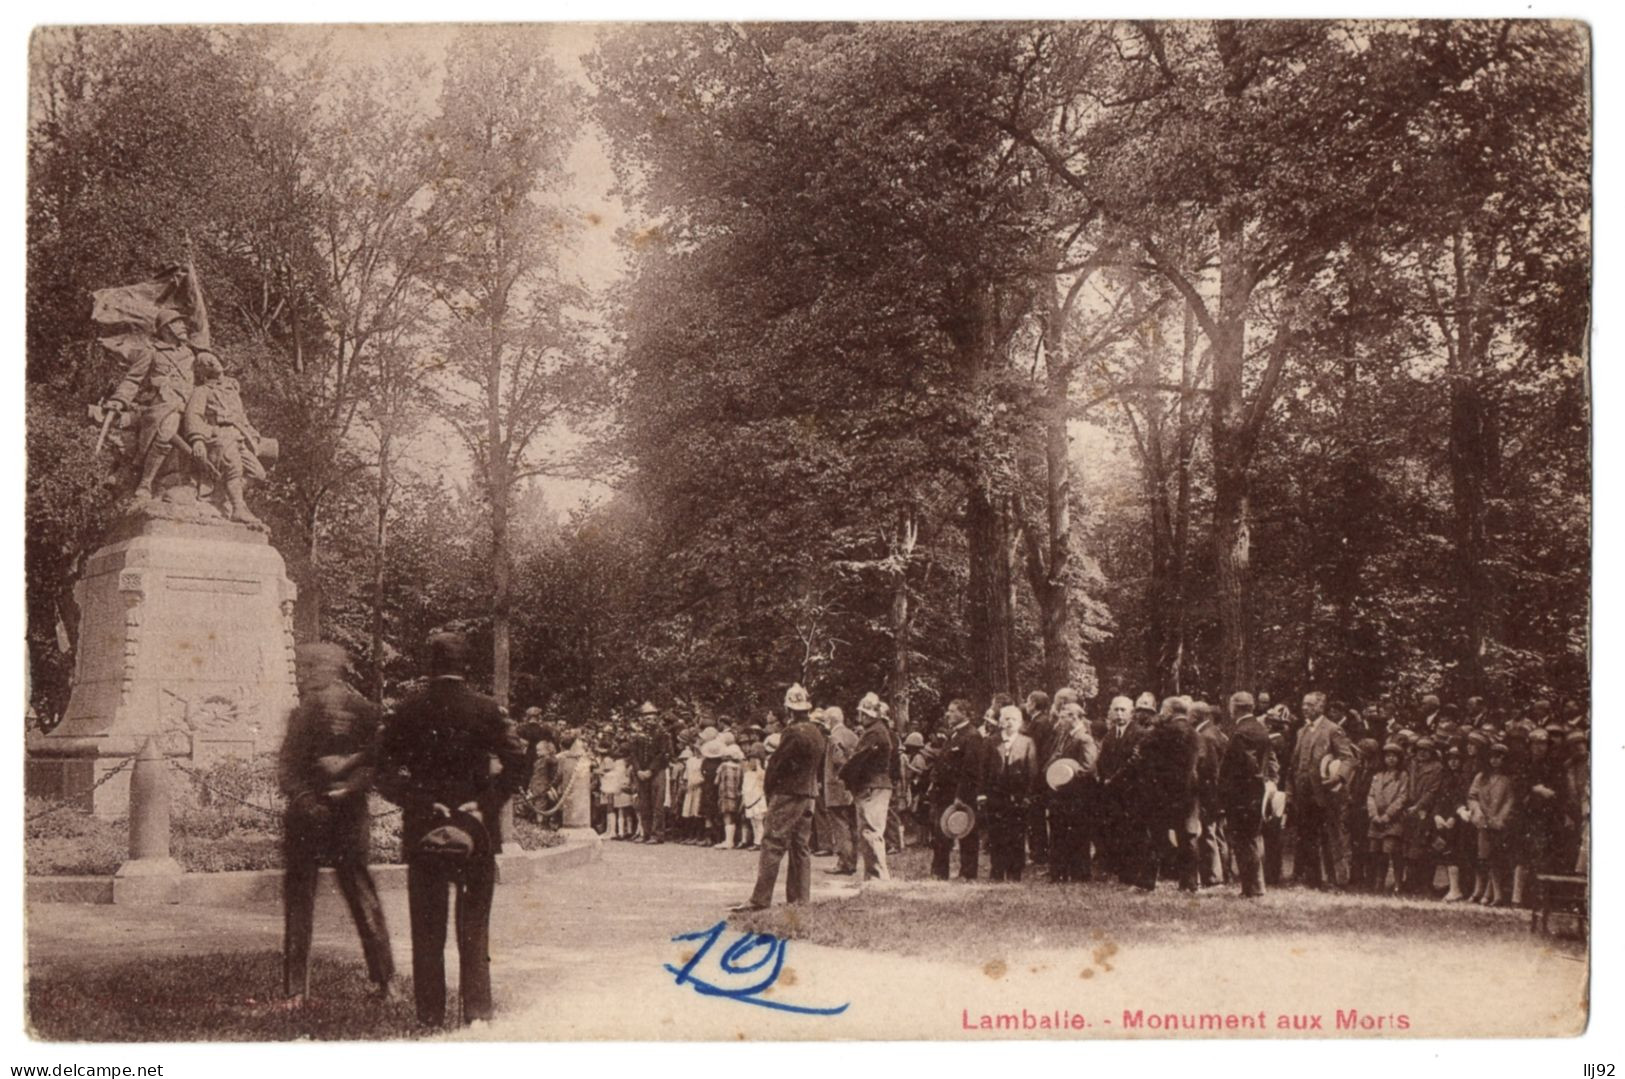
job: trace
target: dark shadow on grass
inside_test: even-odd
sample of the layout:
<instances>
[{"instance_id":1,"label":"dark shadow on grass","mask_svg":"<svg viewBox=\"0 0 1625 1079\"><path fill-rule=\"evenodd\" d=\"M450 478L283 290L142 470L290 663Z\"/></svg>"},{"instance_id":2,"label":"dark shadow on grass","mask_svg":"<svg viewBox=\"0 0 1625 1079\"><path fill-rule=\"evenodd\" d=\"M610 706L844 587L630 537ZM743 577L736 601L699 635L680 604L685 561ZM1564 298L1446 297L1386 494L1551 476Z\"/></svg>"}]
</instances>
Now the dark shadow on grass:
<instances>
[{"instance_id":1,"label":"dark shadow on grass","mask_svg":"<svg viewBox=\"0 0 1625 1079\"><path fill-rule=\"evenodd\" d=\"M292 1008L280 997L281 957L276 950L233 954L223 953L122 962L109 966L63 964L32 976L27 987L27 1013L32 1036L50 1041L250 1041L407 1039L427 1033L415 1023L408 984L397 985L403 995L385 1004L367 998L370 985L359 962L313 959L310 997L301 1008Z\"/></svg>"}]
</instances>

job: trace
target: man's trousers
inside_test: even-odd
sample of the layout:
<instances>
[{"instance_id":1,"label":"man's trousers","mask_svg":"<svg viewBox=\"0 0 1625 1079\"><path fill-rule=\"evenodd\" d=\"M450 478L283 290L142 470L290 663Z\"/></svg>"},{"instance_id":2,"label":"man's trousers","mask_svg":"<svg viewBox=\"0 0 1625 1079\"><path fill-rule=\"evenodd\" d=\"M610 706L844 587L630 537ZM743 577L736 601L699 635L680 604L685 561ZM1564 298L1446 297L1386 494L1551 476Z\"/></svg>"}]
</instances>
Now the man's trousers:
<instances>
[{"instance_id":1,"label":"man's trousers","mask_svg":"<svg viewBox=\"0 0 1625 1079\"><path fill-rule=\"evenodd\" d=\"M418 1021L429 1025L440 1026L445 1020L446 990L444 959L449 898L455 892L455 917L462 1023L491 1019L493 1008L490 976L489 923L497 874L494 857L472 860L459 870L425 859L408 862L408 898L412 940L414 989Z\"/></svg>"},{"instance_id":2,"label":"man's trousers","mask_svg":"<svg viewBox=\"0 0 1625 1079\"><path fill-rule=\"evenodd\" d=\"M883 880L890 880L886 851L887 818L892 792L891 788L871 788L855 794L855 807L860 829L858 848L861 856L861 880L873 877Z\"/></svg>"},{"instance_id":3,"label":"man's trousers","mask_svg":"<svg viewBox=\"0 0 1625 1079\"><path fill-rule=\"evenodd\" d=\"M637 780L637 807L640 820L642 837L646 840L663 840L665 835L663 811L665 776L663 770L657 770L650 778Z\"/></svg>"},{"instance_id":4,"label":"man's trousers","mask_svg":"<svg viewBox=\"0 0 1625 1079\"><path fill-rule=\"evenodd\" d=\"M811 892L811 858L809 844L814 798L796 795L777 794L769 796L759 859L758 878L750 901L757 906L770 906L781 866L787 852L789 856L786 886L786 902L793 903L809 901Z\"/></svg>"},{"instance_id":5,"label":"man's trousers","mask_svg":"<svg viewBox=\"0 0 1625 1079\"><path fill-rule=\"evenodd\" d=\"M316 857L285 851L285 869L283 883L284 915L284 993L289 996L309 993L309 960L319 868ZM363 857L337 859L334 868L337 882L347 904L359 935L369 977L376 985L387 985L395 972L385 918L372 877Z\"/></svg>"}]
</instances>

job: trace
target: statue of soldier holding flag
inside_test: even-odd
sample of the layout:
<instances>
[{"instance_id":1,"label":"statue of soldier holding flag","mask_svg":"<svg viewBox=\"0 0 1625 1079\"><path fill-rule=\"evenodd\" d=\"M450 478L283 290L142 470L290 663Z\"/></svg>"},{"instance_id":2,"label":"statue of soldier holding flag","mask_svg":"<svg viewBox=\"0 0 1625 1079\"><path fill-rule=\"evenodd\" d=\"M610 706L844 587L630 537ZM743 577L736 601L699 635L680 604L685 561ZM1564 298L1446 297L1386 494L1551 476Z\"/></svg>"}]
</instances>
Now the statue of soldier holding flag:
<instances>
[{"instance_id":1,"label":"statue of soldier holding flag","mask_svg":"<svg viewBox=\"0 0 1625 1079\"><path fill-rule=\"evenodd\" d=\"M224 488L230 519L259 528L261 524L243 501L244 474L264 479L262 461L276 457L276 440L261 437L247 420L235 380L225 377L223 365L211 350L207 310L191 263L164 267L152 280L94 292L93 322L112 332L99 343L126 360L124 375L92 415L103 422L103 436L116 419L121 427L128 423L120 414L133 416L139 476L132 497L137 507L154 501L155 485L171 464L212 478L216 490Z\"/></svg>"}]
</instances>

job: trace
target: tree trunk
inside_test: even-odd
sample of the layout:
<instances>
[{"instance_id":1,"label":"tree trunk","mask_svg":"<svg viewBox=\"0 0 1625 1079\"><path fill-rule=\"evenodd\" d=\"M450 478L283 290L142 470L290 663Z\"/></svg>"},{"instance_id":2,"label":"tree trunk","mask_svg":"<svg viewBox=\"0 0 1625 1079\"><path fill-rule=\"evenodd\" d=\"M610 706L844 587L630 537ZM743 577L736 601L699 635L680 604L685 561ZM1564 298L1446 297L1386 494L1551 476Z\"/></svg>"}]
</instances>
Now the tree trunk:
<instances>
[{"instance_id":1,"label":"tree trunk","mask_svg":"<svg viewBox=\"0 0 1625 1079\"><path fill-rule=\"evenodd\" d=\"M979 486L970 492L966 516L970 560L968 626L971 655L970 682L975 704L982 707L998 692L1016 693L1012 655L1011 567L1009 559L1011 531L1007 499L994 500Z\"/></svg>"},{"instance_id":2,"label":"tree trunk","mask_svg":"<svg viewBox=\"0 0 1625 1079\"><path fill-rule=\"evenodd\" d=\"M1246 308L1251 289L1244 256L1244 221L1239 212L1228 209L1219 217L1220 297L1217 340L1211 341L1213 360L1211 420L1214 471L1213 536L1219 635L1220 684L1223 695L1249 688L1252 677L1248 636L1248 593L1250 573L1250 479L1252 448L1248 430L1243 380L1246 343Z\"/></svg>"},{"instance_id":3,"label":"tree trunk","mask_svg":"<svg viewBox=\"0 0 1625 1079\"><path fill-rule=\"evenodd\" d=\"M889 692L895 724L895 734L904 735L908 727L910 706L910 603L906 571L895 573L891 617L894 644L892 677Z\"/></svg>"},{"instance_id":4,"label":"tree trunk","mask_svg":"<svg viewBox=\"0 0 1625 1079\"><path fill-rule=\"evenodd\" d=\"M318 531L320 514L313 508L306 514L305 529L306 546L302 578L297 583L299 590L295 610L295 639L301 643L316 642L322 640L323 604L323 591L321 583L321 567L322 551Z\"/></svg>"},{"instance_id":5,"label":"tree trunk","mask_svg":"<svg viewBox=\"0 0 1625 1079\"><path fill-rule=\"evenodd\" d=\"M1465 239L1457 234L1452 245L1455 285L1456 334L1449 375L1450 403L1449 455L1459 618L1463 630L1458 670L1463 694L1482 695L1488 686L1485 665L1496 599L1488 565L1489 547L1488 508L1498 447L1493 445L1493 426L1482 388L1490 337L1477 320L1477 272Z\"/></svg>"},{"instance_id":6,"label":"tree trunk","mask_svg":"<svg viewBox=\"0 0 1625 1079\"><path fill-rule=\"evenodd\" d=\"M371 630L371 672L374 703L381 707L384 699L385 666L384 649L385 626L387 541L387 524L391 477L389 458L391 440L387 432L381 434L377 489L373 560L373 584Z\"/></svg>"},{"instance_id":7,"label":"tree trunk","mask_svg":"<svg viewBox=\"0 0 1625 1079\"><path fill-rule=\"evenodd\" d=\"M1045 488L1046 502L1046 556L1035 562L1036 544L1029 547L1029 577L1039 609L1044 652L1044 690L1051 693L1071 684L1073 675L1072 634L1067 576L1071 551L1071 494L1070 449L1067 427L1071 368L1065 354L1064 315L1057 297L1058 280L1043 284L1045 304L1044 343L1046 366L1046 397L1044 403Z\"/></svg>"},{"instance_id":8,"label":"tree trunk","mask_svg":"<svg viewBox=\"0 0 1625 1079\"><path fill-rule=\"evenodd\" d=\"M502 705L507 706L510 689L512 579L509 504L511 495L503 467L499 464L493 468L498 475L494 477L492 496L492 627L493 649L492 696Z\"/></svg>"}]
</instances>

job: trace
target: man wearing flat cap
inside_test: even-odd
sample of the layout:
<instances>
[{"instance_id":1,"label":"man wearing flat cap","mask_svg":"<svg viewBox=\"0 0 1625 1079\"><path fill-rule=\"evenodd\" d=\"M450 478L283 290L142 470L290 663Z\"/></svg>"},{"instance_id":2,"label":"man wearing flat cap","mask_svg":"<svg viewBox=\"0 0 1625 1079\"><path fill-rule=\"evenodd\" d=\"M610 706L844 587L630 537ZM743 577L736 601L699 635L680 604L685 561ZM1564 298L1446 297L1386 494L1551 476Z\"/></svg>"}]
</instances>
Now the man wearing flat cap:
<instances>
[{"instance_id":1,"label":"man wearing flat cap","mask_svg":"<svg viewBox=\"0 0 1625 1079\"><path fill-rule=\"evenodd\" d=\"M1242 691L1232 695L1229 702L1233 723L1220 767L1217 798L1222 808L1227 836L1245 898L1263 896L1266 884L1263 860L1265 855L1263 833L1265 792L1279 779L1279 765L1270 737L1263 724L1253 715L1254 705L1252 694Z\"/></svg>"}]
</instances>

